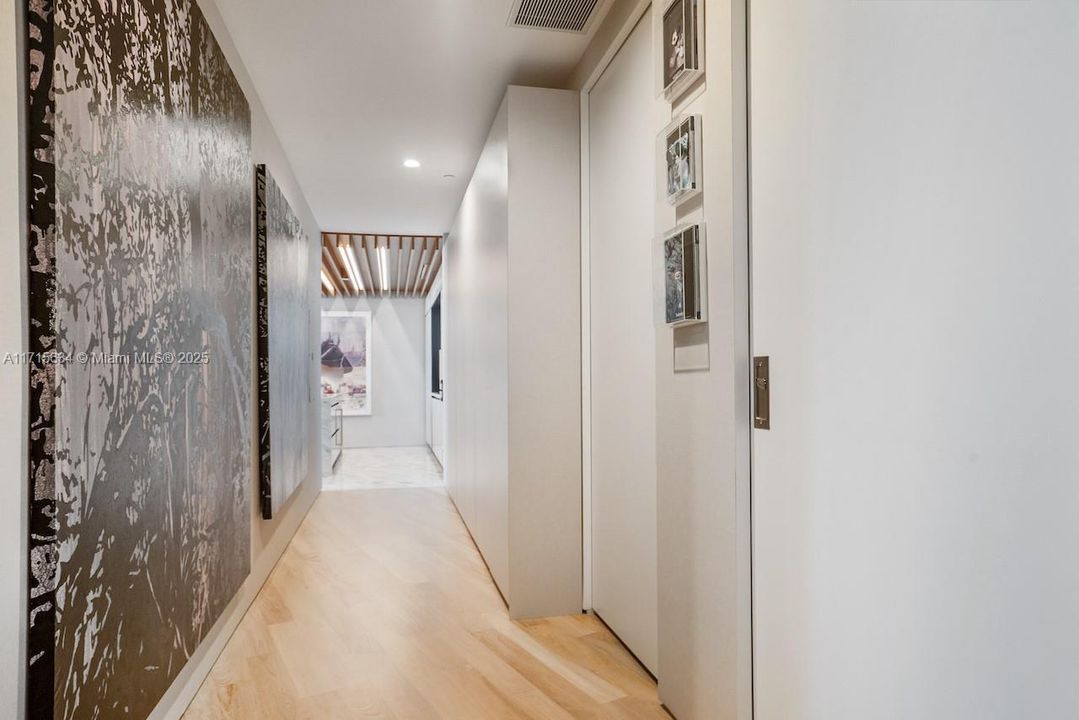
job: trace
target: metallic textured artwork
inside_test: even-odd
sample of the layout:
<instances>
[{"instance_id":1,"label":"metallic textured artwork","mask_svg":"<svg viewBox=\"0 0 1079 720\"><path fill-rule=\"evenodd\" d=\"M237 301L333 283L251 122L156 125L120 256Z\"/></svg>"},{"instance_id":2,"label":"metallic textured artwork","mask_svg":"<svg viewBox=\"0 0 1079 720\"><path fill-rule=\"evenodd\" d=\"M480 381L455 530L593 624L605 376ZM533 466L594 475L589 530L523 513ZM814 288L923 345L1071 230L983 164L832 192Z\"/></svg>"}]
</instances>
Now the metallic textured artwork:
<instances>
[{"instance_id":1,"label":"metallic textured artwork","mask_svg":"<svg viewBox=\"0 0 1079 720\"><path fill-rule=\"evenodd\" d=\"M264 519L272 518L271 453L269 328L268 253L266 203L266 189L267 173L264 164L256 166L255 181L255 212L256 318L257 396L258 469L260 492L260 509Z\"/></svg>"},{"instance_id":2,"label":"metallic textured artwork","mask_svg":"<svg viewBox=\"0 0 1079 720\"><path fill-rule=\"evenodd\" d=\"M297 489L307 474L306 421L309 407L308 304L308 239L301 224L265 165L256 168L256 247L257 277L260 464L260 496L262 516L269 520Z\"/></svg>"},{"instance_id":3,"label":"metallic textured artwork","mask_svg":"<svg viewBox=\"0 0 1079 720\"><path fill-rule=\"evenodd\" d=\"M27 8L27 180L28 186L27 289L28 349L31 353L28 374L28 459L29 481L28 554L27 713L29 720L51 720L53 715L58 547L57 489L55 471L55 368L45 355L56 350L54 321L56 229L53 90L53 32L51 5L30 1Z\"/></svg>"},{"instance_id":4,"label":"metallic textured artwork","mask_svg":"<svg viewBox=\"0 0 1079 720\"><path fill-rule=\"evenodd\" d=\"M141 719L147 717L249 574L251 461L251 138L249 105L194 0L140 0L120 3L27 1L29 223L28 272L30 348L44 354L31 357L29 439L31 508L29 569L28 716L33 720Z\"/></svg>"}]
</instances>

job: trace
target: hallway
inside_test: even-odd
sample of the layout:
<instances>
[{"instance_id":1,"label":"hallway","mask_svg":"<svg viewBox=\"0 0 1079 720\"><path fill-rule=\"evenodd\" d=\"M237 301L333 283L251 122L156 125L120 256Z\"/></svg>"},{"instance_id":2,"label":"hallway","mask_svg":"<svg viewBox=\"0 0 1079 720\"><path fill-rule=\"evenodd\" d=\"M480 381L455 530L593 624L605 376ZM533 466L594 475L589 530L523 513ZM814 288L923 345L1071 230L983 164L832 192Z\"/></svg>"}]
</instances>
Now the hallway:
<instances>
[{"instance_id":1,"label":"hallway","mask_svg":"<svg viewBox=\"0 0 1079 720\"><path fill-rule=\"evenodd\" d=\"M655 684L597 619L585 615L512 623L457 513L441 488L325 492L314 506L184 716L185 720L355 720L359 718L491 720L605 718L668 718L657 699Z\"/></svg>"},{"instance_id":2,"label":"hallway","mask_svg":"<svg viewBox=\"0 0 1079 720\"><path fill-rule=\"evenodd\" d=\"M1079 235L1079 2L841 2L822 0L405 0L398 2L256 0L0 1L0 405L0 720L1079 720L1079 374Z\"/></svg>"}]
</instances>

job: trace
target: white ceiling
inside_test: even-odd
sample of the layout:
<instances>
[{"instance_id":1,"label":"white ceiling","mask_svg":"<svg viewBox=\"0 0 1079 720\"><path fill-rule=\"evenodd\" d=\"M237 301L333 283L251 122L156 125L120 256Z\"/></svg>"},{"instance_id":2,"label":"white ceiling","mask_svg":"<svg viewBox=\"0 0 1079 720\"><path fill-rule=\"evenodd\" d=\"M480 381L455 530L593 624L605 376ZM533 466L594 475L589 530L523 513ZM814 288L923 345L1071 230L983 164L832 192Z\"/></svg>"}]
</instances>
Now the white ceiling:
<instances>
[{"instance_id":1,"label":"white ceiling","mask_svg":"<svg viewBox=\"0 0 1079 720\"><path fill-rule=\"evenodd\" d=\"M567 78L588 44L587 36L507 27L510 0L218 0L219 8L322 231L419 234L440 234L449 228L507 84L557 86ZM406 156L421 160L422 168L412 171L401 166Z\"/></svg>"}]
</instances>

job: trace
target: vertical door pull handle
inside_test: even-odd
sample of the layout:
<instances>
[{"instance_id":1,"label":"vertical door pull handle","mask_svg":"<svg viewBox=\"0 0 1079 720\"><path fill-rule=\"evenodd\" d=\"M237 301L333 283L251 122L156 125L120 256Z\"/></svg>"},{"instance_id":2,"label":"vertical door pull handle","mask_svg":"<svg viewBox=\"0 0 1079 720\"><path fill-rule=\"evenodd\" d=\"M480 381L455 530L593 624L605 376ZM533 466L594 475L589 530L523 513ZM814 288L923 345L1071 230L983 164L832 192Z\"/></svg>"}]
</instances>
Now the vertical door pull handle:
<instances>
[{"instance_id":1,"label":"vertical door pull handle","mask_svg":"<svg viewBox=\"0 0 1079 720\"><path fill-rule=\"evenodd\" d=\"M753 401L754 411L754 429L770 429L770 389L769 356L759 356L754 358L753 364L754 372L754 397Z\"/></svg>"}]
</instances>

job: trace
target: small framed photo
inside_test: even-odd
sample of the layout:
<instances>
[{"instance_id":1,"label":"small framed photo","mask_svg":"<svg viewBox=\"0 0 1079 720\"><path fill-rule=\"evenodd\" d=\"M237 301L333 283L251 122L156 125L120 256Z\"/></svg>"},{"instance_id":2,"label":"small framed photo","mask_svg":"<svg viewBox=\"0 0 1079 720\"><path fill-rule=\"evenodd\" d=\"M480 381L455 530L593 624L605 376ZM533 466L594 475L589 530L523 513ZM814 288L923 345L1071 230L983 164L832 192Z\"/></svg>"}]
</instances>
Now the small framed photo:
<instances>
[{"instance_id":1,"label":"small framed photo","mask_svg":"<svg viewBox=\"0 0 1079 720\"><path fill-rule=\"evenodd\" d=\"M703 0L664 0L662 21L660 25L661 73L662 90L665 98L673 103L704 71L703 14Z\"/></svg>"},{"instance_id":2,"label":"small framed photo","mask_svg":"<svg viewBox=\"0 0 1079 720\"><path fill-rule=\"evenodd\" d=\"M666 201L672 206L676 206L702 192L702 168L701 115L688 115L679 118L665 129L660 136L661 165L664 169L666 180L664 184Z\"/></svg>"},{"instance_id":3,"label":"small framed photo","mask_svg":"<svg viewBox=\"0 0 1079 720\"><path fill-rule=\"evenodd\" d=\"M707 301L706 254L703 225L696 223L676 227L663 236L661 246L664 286L663 304L666 325L674 327L705 322Z\"/></svg>"}]
</instances>

